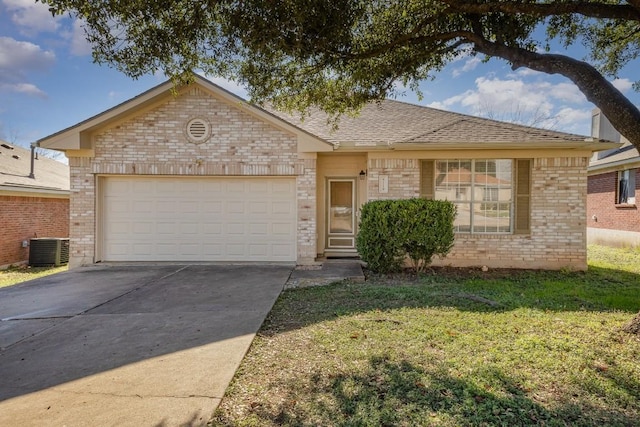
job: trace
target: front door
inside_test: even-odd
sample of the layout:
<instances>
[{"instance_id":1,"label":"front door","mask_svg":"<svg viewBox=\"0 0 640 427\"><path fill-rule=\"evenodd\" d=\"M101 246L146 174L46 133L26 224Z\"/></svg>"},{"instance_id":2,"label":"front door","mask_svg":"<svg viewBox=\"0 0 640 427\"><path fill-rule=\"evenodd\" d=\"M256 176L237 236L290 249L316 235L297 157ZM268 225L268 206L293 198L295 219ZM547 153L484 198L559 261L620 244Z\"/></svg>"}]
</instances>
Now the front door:
<instances>
[{"instance_id":1,"label":"front door","mask_svg":"<svg viewBox=\"0 0 640 427\"><path fill-rule=\"evenodd\" d=\"M332 178L328 180L328 211L327 216L328 220L327 229L327 250L334 252L355 252L355 240L357 223L356 218L356 178Z\"/></svg>"}]
</instances>

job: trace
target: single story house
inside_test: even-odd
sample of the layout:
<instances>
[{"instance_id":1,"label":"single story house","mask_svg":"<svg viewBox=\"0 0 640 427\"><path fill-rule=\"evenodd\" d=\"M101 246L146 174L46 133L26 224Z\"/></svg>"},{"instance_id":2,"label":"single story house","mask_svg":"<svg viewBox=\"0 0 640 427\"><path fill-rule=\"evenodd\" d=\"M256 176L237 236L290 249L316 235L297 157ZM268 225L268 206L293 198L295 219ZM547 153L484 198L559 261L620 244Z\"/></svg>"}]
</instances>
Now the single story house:
<instances>
[{"instance_id":1,"label":"single story house","mask_svg":"<svg viewBox=\"0 0 640 427\"><path fill-rule=\"evenodd\" d=\"M638 206L640 199L640 155L637 149L614 129L608 120L597 108L593 113L592 128L592 135L597 138L605 139L622 143L620 147L595 153L591 159L588 169L587 222L587 242L612 246L623 246L636 247L640 246L640 213Z\"/></svg>"},{"instance_id":2,"label":"single story house","mask_svg":"<svg viewBox=\"0 0 640 427\"><path fill-rule=\"evenodd\" d=\"M304 120L253 105L198 76L192 84L173 91L169 81L94 117L38 141L41 147L65 151L71 168L71 266L108 261L260 261L311 264L321 257L356 257L355 241L360 206L368 200L412 197L453 198L459 211L455 225L457 233L454 249L442 263L458 266L486 265L490 267L533 268L586 268L586 203L587 165L593 151L618 146L581 136L503 123L390 100L366 106L358 117L342 117L337 130L317 111Z\"/></svg>"},{"instance_id":3,"label":"single story house","mask_svg":"<svg viewBox=\"0 0 640 427\"><path fill-rule=\"evenodd\" d=\"M0 235L0 268L26 263L29 258L29 243L31 238L43 237L69 238L69 226L70 186L68 165L39 155L35 152L32 160L32 151L0 140L0 221L2 228Z\"/></svg>"}]
</instances>

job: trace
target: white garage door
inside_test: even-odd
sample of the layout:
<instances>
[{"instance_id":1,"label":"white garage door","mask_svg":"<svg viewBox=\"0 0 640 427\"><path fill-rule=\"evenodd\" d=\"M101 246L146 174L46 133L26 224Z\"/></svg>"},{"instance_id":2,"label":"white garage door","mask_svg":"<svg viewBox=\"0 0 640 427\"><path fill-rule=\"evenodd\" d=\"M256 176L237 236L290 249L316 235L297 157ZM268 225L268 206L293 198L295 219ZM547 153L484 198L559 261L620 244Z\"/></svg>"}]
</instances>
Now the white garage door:
<instances>
[{"instance_id":1,"label":"white garage door","mask_svg":"<svg viewBox=\"0 0 640 427\"><path fill-rule=\"evenodd\" d=\"M102 259L106 261L296 261L296 187L294 178L250 178L104 177L102 188Z\"/></svg>"}]
</instances>

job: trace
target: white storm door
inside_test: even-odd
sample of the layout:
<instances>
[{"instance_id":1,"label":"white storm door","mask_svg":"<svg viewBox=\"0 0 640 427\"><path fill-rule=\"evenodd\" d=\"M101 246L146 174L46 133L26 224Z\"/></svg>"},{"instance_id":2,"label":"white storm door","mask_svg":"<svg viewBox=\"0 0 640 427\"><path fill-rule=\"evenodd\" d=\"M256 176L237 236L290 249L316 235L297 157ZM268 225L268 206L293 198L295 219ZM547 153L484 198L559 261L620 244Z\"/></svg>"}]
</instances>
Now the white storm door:
<instances>
[{"instance_id":1,"label":"white storm door","mask_svg":"<svg viewBox=\"0 0 640 427\"><path fill-rule=\"evenodd\" d=\"M356 178L346 178L344 179L328 179L327 190L327 205L328 210L327 215L327 249L342 250L355 250L356 222Z\"/></svg>"}]
</instances>

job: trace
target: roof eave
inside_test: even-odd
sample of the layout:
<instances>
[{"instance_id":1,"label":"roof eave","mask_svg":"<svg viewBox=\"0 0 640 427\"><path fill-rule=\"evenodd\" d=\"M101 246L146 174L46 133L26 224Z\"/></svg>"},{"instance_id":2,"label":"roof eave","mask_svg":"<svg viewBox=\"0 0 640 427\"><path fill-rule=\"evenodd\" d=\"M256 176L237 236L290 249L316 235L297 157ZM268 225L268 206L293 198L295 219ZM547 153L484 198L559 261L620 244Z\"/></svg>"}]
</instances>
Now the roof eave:
<instances>
[{"instance_id":1,"label":"roof eave","mask_svg":"<svg viewBox=\"0 0 640 427\"><path fill-rule=\"evenodd\" d=\"M631 157L633 158L624 159L616 161L593 165L588 166L588 173L591 174L594 172L598 172L601 173L610 170L615 170L624 167L630 169L636 167L640 167L640 157Z\"/></svg>"},{"instance_id":2,"label":"roof eave","mask_svg":"<svg viewBox=\"0 0 640 427\"><path fill-rule=\"evenodd\" d=\"M336 151L382 151L386 150L403 151L425 151L448 150L488 150L525 149L529 150L534 149L571 149L591 152L617 148L622 144L611 142L602 142L588 139L584 141L553 141L531 142L473 142L475 143L465 142L431 143L407 142L390 142L388 143L380 142L370 145L359 145L353 142L340 142Z\"/></svg>"},{"instance_id":3,"label":"roof eave","mask_svg":"<svg viewBox=\"0 0 640 427\"><path fill-rule=\"evenodd\" d=\"M35 196L44 194L47 195L54 195L66 197L70 196L70 190L61 189L57 189L42 187L34 187L18 185L4 184L0 186L0 194L4 194L9 193L13 194L18 193L24 193Z\"/></svg>"}]
</instances>

